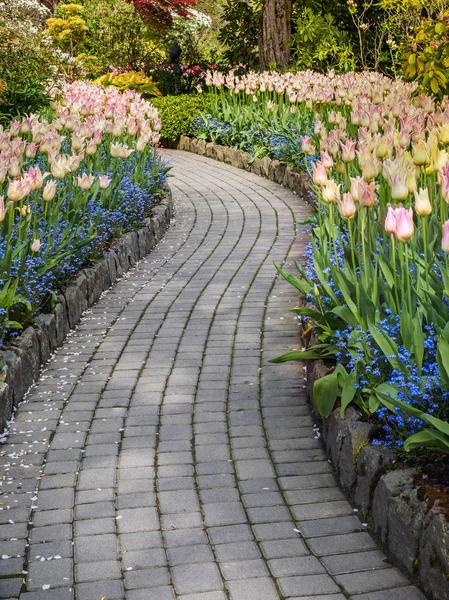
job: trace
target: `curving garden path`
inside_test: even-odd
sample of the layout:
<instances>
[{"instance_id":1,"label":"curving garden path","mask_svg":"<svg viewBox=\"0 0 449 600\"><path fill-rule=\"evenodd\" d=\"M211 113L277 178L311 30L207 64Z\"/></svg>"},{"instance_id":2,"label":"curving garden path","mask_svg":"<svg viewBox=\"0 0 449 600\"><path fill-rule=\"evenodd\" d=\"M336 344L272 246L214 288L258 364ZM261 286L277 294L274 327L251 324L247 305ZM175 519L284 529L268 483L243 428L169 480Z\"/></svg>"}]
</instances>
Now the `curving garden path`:
<instances>
[{"instance_id":1,"label":"curving garden path","mask_svg":"<svg viewBox=\"0 0 449 600\"><path fill-rule=\"evenodd\" d=\"M300 231L295 240L295 224L309 214L309 206L278 185L214 161L181 152L171 152L175 176L171 183L177 203L176 221L156 250L93 307L54 357L20 409L0 456L3 496L0 514L0 597L27 600L226 600L272 600L300 598L304 600L421 600L425 598L397 570L391 567L335 484L329 464L316 437L306 399L302 364L270 365L266 360L297 345L294 321L288 311L298 301L296 291L277 277L272 262L291 264L303 251L307 236Z\"/></svg>"}]
</instances>

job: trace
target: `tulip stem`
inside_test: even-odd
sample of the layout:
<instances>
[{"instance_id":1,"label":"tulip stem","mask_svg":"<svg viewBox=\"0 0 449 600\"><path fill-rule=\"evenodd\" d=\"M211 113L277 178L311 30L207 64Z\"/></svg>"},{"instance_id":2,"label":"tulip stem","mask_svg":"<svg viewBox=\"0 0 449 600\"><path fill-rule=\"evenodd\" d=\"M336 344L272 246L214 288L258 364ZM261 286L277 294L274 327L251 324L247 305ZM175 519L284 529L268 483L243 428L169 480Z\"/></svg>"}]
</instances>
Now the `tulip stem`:
<instances>
[{"instance_id":1,"label":"tulip stem","mask_svg":"<svg viewBox=\"0 0 449 600\"><path fill-rule=\"evenodd\" d=\"M404 247L406 267L407 289L409 309L409 313L411 318L413 318L412 306L411 285L411 281L409 261L409 254L407 244L408 243L404 242Z\"/></svg>"},{"instance_id":2,"label":"tulip stem","mask_svg":"<svg viewBox=\"0 0 449 600\"><path fill-rule=\"evenodd\" d=\"M396 258L396 240L393 233L391 236L391 248L392 258L394 277L394 292L396 303L397 310L397 314L400 314L400 308L398 290L399 287L398 284L397 263Z\"/></svg>"},{"instance_id":3,"label":"tulip stem","mask_svg":"<svg viewBox=\"0 0 449 600\"><path fill-rule=\"evenodd\" d=\"M351 252L353 268L354 272L354 283L356 288L357 308L360 313L360 295L359 284L357 276L357 272L355 256L355 250L353 236L352 223L350 219L348 221L348 227L350 239Z\"/></svg>"}]
</instances>

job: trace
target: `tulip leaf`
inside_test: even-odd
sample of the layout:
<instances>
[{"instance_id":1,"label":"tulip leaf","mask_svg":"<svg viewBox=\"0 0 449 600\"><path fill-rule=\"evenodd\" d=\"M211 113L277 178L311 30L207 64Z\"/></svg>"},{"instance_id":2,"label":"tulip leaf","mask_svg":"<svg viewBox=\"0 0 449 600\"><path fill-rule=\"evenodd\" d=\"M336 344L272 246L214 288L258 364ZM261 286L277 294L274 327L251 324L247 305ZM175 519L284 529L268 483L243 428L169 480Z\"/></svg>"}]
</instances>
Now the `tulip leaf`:
<instances>
[{"instance_id":1,"label":"tulip leaf","mask_svg":"<svg viewBox=\"0 0 449 600\"><path fill-rule=\"evenodd\" d=\"M329 351L321 353L312 349L310 350L294 350L274 359L269 360L269 362L275 364L279 364L290 361L297 360L316 360L333 356L335 352L333 351Z\"/></svg>"},{"instance_id":2,"label":"tulip leaf","mask_svg":"<svg viewBox=\"0 0 449 600\"><path fill-rule=\"evenodd\" d=\"M445 389L449 389L449 342L443 337L441 337L438 344L437 356L437 360L440 371L441 378Z\"/></svg>"},{"instance_id":3,"label":"tulip leaf","mask_svg":"<svg viewBox=\"0 0 449 600\"><path fill-rule=\"evenodd\" d=\"M275 267L280 275L303 294L305 295L309 293L311 288L310 284L297 278L297 277L286 272L275 263Z\"/></svg>"},{"instance_id":4,"label":"tulip leaf","mask_svg":"<svg viewBox=\"0 0 449 600\"><path fill-rule=\"evenodd\" d=\"M449 436L437 431L430 429L426 429L409 437L404 444L404 449L408 452L417 448L433 448L449 454Z\"/></svg>"},{"instance_id":5,"label":"tulip leaf","mask_svg":"<svg viewBox=\"0 0 449 600\"><path fill-rule=\"evenodd\" d=\"M385 262L381 261L379 261L379 265L383 275L390 289L392 289L394 285L394 278L392 272L389 267Z\"/></svg>"},{"instance_id":6,"label":"tulip leaf","mask_svg":"<svg viewBox=\"0 0 449 600\"><path fill-rule=\"evenodd\" d=\"M347 306L338 306L331 310L332 312L342 319L348 324L355 328L359 324L357 319Z\"/></svg>"},{"instance_id":7,"label":"tulip leaf","mask_svg":"<svg viewBox=\"0 0 449 600\"><path fill-rule=\"evenodd\" d=\"M368 325L370 331L377 344L384 354L386 358L393 368L399 370L409 376L410 374L408 369L404 363L398 358L398 348L395 342L384 332L373 325L370 321Z\"/></svg>"},{"instance_id":8,"label":"tulip leaf","mask_svg":"<svg viewBox=\"0 0 449 600\"><path fill-rule=\"evenodd\" d=\"M356 384L357 382L357 371L353 370L347 377L344 383L343 388L341 394L341 407L340 414L341 418L344 418L346 410L348 406L353 400L357 392Z\"/></svg>"},{"instance_id":9,"label":"tulip leaf","mask_svg":"<svg viewBox=\"0 0 449 600\"><path fill-rule=\"evenodd\" d=\"M313 390L314 400L320 415L324 418L328 418L332 412L339 392L338 377L336 371L315 381Z\"/></svg>"}]
</instances>

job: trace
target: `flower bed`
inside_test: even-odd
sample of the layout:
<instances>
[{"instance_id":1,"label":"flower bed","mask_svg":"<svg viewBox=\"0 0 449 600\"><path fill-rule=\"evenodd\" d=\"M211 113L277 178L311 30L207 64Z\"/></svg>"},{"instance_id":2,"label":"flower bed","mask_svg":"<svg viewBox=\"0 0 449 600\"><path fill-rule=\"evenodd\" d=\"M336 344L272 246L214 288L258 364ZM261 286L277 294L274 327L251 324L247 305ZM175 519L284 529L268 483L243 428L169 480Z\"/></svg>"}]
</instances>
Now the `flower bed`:
<instances>
[{"instance_id":1,"label":"flower bed","mask_svg":"<svg viewBox=\"0 0 449 600\"><path fill-rule=\"evenodd\" d=\"M161 125L157 110L134 92L120 94L114 89L105 89L83 83L76 83L65 87L61 96L53 102L53 112L43 119L33 115L11 123L9 128L0 133L0 306L0 342L31 322L40 311L50 308L54 302L54 291L83 267L103 255L115 237L140 227L150 215L152 207L163 195L162 189L168 170L155 151Z\"/></svg>"},{"instance_id":2,"label":"flower bed","mask_svg":"<svg viewBox=\"0 0 449 600\"><path fill-rule=\"evenodd\" d=\"M134 92L119 93L114 89L106 89L79 82L65 87L60 96L54 99L51 112L44 116L31 115L10 123L8 128L0 131L0 341L2 347L0 389L0 425L4 426L14 405L19 402L53 349L61 343L70 328L75 326L83 311L128 268L149 251L165 230L172 212L171 202L157 206L165 197L168 168L156 152L161 122L156 109Z\"/></svg>"},{"instance_id":3,"label":"flower bed","mask_svg":"<svg viewBox=\"0 0 449 600\"><path fill-rule=\"evenodd\" d=\"M449 104L424 96L414 96L415 86L370 72L336 77L307 72L296 74L251 74L241 77L211 73L208 81L215 93L215 102L203 122L215 127L212 118L227 124L234 137L224 136L220 125L215 130L223 141L246 147L246 124L251 122L262 131L287 129L294 123L305 132L300 143L296 138L296 156L292 165L311 164L317 211L311 222L312 238L306 267L298 266L300 277L280 272L307 297L308 305L294 310L309 321L317 343L305 351L293 351L278 360L326 358L338 366L315 384L314 394L322 417L329 416L340 397L342 416L349 405L354 403L368 417L377 419L374 439L378 444L408 451L423 448L449 453L448 397L449 387L449 275L447 254L449 250L449 179L448 156L445 148L449 141ZM256 156L276 156L279 148L265 139L250 148ZM206 140L214 138L206 129L201 133Z\"/></svg>"}]
</instances>

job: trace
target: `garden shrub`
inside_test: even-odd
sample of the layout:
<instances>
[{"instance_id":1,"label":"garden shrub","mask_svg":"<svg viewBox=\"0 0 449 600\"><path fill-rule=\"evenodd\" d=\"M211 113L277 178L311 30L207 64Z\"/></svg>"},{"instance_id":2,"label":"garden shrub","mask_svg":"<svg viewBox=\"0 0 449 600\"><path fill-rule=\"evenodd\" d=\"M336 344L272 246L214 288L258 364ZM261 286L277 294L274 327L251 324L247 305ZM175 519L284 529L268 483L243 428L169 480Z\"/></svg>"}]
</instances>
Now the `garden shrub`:
<instances>
[{"instance_id":1,"label":"garden shrub","mask_svg":"<svg viewBox=\"0 0 449 600\"><path fill-rule=\"evenodd\" d=\"M49 104L48 88L53 80L57 81L64 74L64 70L69 68L66 58L54 50L49 39L42 35L45 18L49 16L49 12L36 0L4 4L0 2L0 72L1 76L0 97L0 121L4 122L18 115L38 111Z\"/></svg>"},{"instance_id":2,"label":"garden shrub","mask_svg":"<svg viewBox=\"0 0 449 600\"><path fill-rule=\"evenodd\" d=\"M152 99L152 104L158 109L163 125L161 133L161 137L171 141L176 141L182 135L186 136L191 134L191 123L193 119L210 106L211 100L208 94L192 95L168 96L165 97Z\"/></svg>"}]
</instances>

